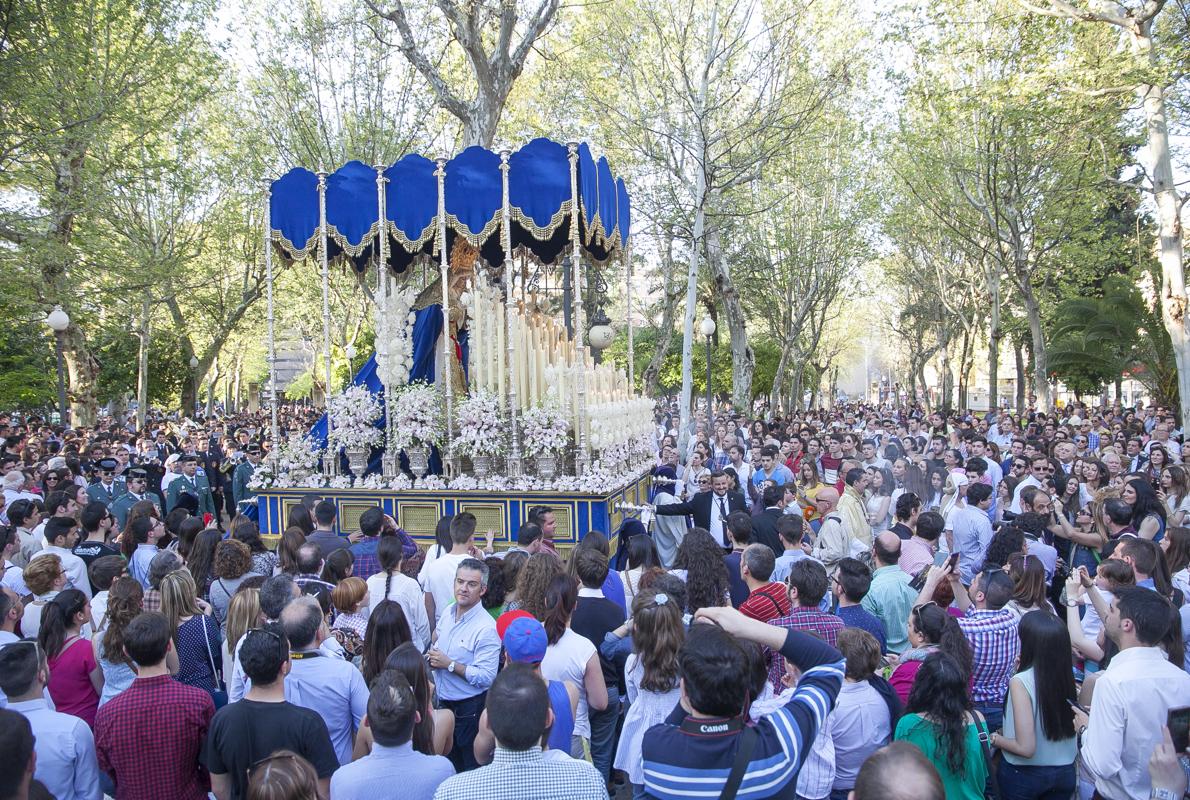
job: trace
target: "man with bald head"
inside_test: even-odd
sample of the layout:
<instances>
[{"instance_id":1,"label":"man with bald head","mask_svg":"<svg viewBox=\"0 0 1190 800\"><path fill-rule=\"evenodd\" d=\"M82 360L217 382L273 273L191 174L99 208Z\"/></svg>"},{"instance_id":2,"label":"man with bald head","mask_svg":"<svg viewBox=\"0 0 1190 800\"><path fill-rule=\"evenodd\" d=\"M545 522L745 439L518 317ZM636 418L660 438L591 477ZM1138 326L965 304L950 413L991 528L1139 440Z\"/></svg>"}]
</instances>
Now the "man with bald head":
<instances>
[{"instance_id":1,"label":"man with bald head","mask_svg":"<svg viewBox=\"0 0 1190 800\"><path fill-rule=\"evenodd\" d=\"M862 607L880 619L885 625L887 647L890 652L900 654L908 648L907 624L917 593L910 585L912 578L899 567L901 543L899 536L891 531L885 531L874 538L871 552L874 570L870 589L861 602Z\"/></svg>"},{"instance_id":2,"label":"man with bald head","mask_svg":"<svg viewBox=\"0 0 1190 800\"><path fill-rule=\"evenodd\" d=\"M896 741L872 753L860 768L854 789L848 794L848 800L946 800L945 789L937 770L917 747L904 741Z\"/></svg>"},{"instance_id":3,"label":"man with bald head","mask_svg":"<svg viewBox=\"0 0 1190 800\"><path fill-rule=\"evenodd\" d=\"M819 491L814 500L816 509L822 520L820 528L811 545L802 545L803 549L811 556L821 562L826 568L829 575L833 575L837 569L840 560L851 555L851 545L852 539L837 508L841 496L836 488L828 486Z\"/></svg>"}]
</instances>

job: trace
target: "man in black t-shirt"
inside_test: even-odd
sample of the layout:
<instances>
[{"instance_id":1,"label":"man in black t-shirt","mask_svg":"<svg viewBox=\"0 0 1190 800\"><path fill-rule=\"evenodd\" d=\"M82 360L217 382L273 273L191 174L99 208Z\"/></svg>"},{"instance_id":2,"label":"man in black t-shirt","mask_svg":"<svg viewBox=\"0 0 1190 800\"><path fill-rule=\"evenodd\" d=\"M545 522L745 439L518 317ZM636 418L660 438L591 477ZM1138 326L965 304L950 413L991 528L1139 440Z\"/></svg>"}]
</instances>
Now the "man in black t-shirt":
<instances>
[{"instance_id":1,"label":"man in black t-shirt","mask_svg":"<svg viewBox=\"0 0 1190 800\"><path fill-rule=\"evenodd\" d=\"M578 550L574 555L576 572L581 583L576 607L571 620L571 629L592 642L598 650L606 634L617 629L626 619L625 609L615 602L606 598L601 588L608 576L609 559L596 549ZM615 732L620 709L618 685L619 681L616 665L600 654L600 663L608 693L608 703L603 711L590 710L592 762L606 783L609 777L615 746Z\"/></svg>"},{"instance_id":2,"label":"man in black t-shirt","mask_svg":"<svg viewBox=\"0 0 1190 800\"><path fill-rule=\"evenodd\" d=\"M245 635L239 648L239 658L244 672L251 681L251 687L242 700L228 705L218 711L212 720L206 748L206 764L210 773L212 789L218 800L241 800L246 797L251 766L278 750L289 750L303 757L312 764L319 778L319 796L329 796L329 780L339 763L325 723L317 713L285 701L284 680L290 669L288 641L280 625L270 624L261 629L250 629Z\"/></svg>"},{"instance_id":3,"label":"man in black t-shirt","mask_svg":"<svg viewBox=\"0 0 1190 800\"><path fill-rule=\"evenodd\" d=\"M105 504L99 501L87 503L80 514L80 520L85 538L79 540L72 549L73 554L82 559L88 567L97 559L105 556L120 555L120 549L109 543L114 523L112 515ZM92 582L92 592L98 591Z\"/></svg>"}]
</instances>

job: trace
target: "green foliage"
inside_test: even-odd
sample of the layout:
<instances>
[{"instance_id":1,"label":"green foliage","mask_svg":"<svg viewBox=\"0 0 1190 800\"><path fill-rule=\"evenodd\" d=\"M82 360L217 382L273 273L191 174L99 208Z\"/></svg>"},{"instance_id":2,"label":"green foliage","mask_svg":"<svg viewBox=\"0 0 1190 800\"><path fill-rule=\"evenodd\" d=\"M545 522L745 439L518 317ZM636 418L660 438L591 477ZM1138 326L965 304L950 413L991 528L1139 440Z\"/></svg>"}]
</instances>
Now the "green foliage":
<instances>
[{"instance_id":1,"label":"green foliage","mask_svg":"<svg viewBox=\"0 0 1190 800\"><path fill-rule=\"evenodd\" d=\"M48 329L37 330L37 322L26 322L5 317L0 324L0 408L25 411L42 410L57 404L55 353L53 339L48 335Z\"/></svg>"}]
</instances>

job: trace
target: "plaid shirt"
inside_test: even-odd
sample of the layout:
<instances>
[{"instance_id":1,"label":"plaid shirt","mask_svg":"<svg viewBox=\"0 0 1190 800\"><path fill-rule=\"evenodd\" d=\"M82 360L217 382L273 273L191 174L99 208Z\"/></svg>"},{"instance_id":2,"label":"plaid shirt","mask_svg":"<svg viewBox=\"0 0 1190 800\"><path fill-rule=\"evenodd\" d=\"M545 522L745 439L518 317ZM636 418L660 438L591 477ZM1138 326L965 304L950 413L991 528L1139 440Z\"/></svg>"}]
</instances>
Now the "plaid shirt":
<instances>
[{"instance_id":1,"label":"plaid shirt","mask_svg":"<svg viewBox=\"0 0 1190 800\"><path fill-rule=\"evenodd\" d=\"M1020 651L1020 643L1018 631L1019 618L1008 609L994 610L980 610L971 605L964 616L956 620L971 645L973 653L972 700L976 706L999 706L1004 702L1012 672Z\"/></svg>"},{"instance_id":2,"label":"plaid shirt","mask_svg":"<svg viewBox=\"0 0 1190 800\"><path fill-rule=\"evenodd\" d=\"M214 711L212 699L206 691L177 682L171 675L136 679L132 686L101 707L96 717L95 736L99 767L115 780L115 800L156 800L167 795L173 800L206 800L209 789L209 776L199 760Z\"/></svg>"},{"instance_id":3,"label":"plaid shirt","mask_svg":"<svg viewBox=\"0 0 1190 800\"><path fill-rule=\"evenodd\" d=\"M150 588L145 590L143 594L142 609L143 612L161 612L161 594L159 589Z\"/></svg>"},{"instance_id":4,"label":"plaid shirt","mask_svg":"<svg viewBox=\"0 0 1190 800\"><path fill-rule=\"evenodd\" d=\"M838 633L843 629L844 623L839 617L822 611L817 607L798 606L792 609L787 615L769 620L768 624L790 630L797 630L817 635L822 640L832 647L836 647ZM770 664L768 678L774 689L778 693L784 688L780 682L785 673L785 659L778 651L769 650L766 654Z\"/></svg>"},{"instance_id":5,"label":"plaid shirt","mask_svg":"<svg viewBox=\"0 0 1190 800\"><path fill-rule=\"evenodd\" d=\"M751 618L766 622L790 613L791 606L787 587L783 583L771 582L752 591L744 602L738 607L740 612Z\"/></svg>"},{"instance_id":6,"label":"plaid shirt","mask_svg":"<svg viewBox=\"0 0 1190 800\"><path fill-rule=\"evenodd\" d=\"M603 779L591 764L585 761L568 758L544 758L541 748L536 746L524 751L513 751L497 746L493 762L476 770L455 775L442 783L434 794L434 800L522 800L529 797L535 800L606 800L608 793Z\"/></svg>"}]
</instances>

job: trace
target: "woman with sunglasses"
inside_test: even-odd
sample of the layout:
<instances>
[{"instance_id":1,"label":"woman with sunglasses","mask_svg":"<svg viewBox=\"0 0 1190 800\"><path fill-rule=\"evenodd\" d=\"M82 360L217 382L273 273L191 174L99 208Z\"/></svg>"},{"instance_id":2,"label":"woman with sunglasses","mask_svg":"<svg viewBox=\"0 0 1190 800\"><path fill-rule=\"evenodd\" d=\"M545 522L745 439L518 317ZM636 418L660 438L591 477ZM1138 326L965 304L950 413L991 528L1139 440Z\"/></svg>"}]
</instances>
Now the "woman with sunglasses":
<instances>
[{"instance_id":1,"label":"woman with sunglasses","mask_svg":"<svg viewBox=\"0 0 1190 800\"><path fill-rule=\"evenodd\" d=\"M910 649L900 655L889 682L903 703L907 701L916 680L917 674L926 658L936 652L947 652L970 675L973 657L971 647L954 617L937 603L932 601L914 607L909 616L907 630Z\"/></svg>"}]
</instances>

